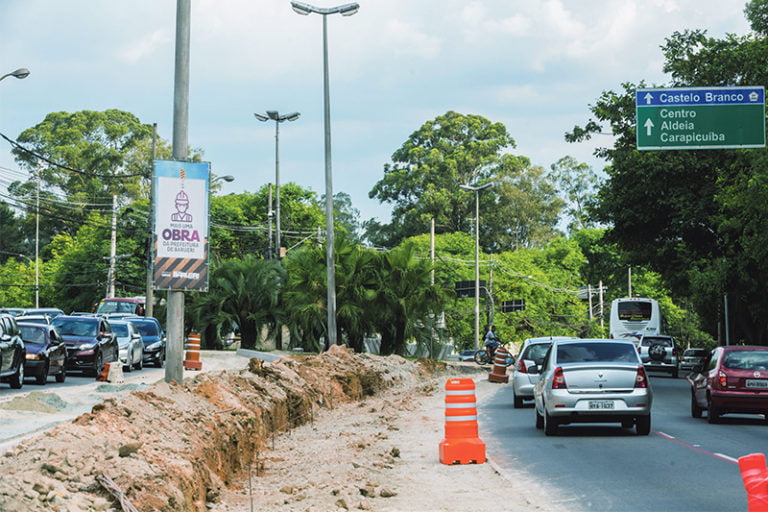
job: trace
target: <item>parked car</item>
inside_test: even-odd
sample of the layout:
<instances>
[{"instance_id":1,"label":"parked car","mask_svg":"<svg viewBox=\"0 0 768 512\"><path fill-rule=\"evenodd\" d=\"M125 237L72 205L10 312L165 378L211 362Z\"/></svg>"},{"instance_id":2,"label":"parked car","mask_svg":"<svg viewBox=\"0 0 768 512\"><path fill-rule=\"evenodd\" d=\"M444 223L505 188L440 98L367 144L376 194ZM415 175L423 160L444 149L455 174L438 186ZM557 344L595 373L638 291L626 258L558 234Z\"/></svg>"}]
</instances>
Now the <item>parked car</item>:
<instances>
[{"instance_id":1,"label":"parked car","mask_svg":"<svg viewBox=\"0 0 768 512\"><path fill-rule=\"evenodd\" d=\"M113 331L116 334L119 348L119 358L122 363L125 371L130 372L134 369L141 370L143 367L143 360L144 344L142 338L134 324L130 321L119 319L110 319L109 321Z\"/></svg>"},{"instance_id":2,"label":"parked car","mask_svg":"<svg viewBox=\"0 0 768 512\"><path fill-rule=\"evenodd\" d=\"M554 340L544 359L539 379L534 388L534 400L536 427L544 430L546 435L556 435L559 426L572 423L591 423L620 422L623 428L630 428L634 425L638 435L649 435L651 423L652 390L644 367L633 342L629 341L605 339L587 339L583 340Z\"/></svg>"},{"instance_id":3,"label":"parked car","mask_svg":"<svg viewBox=\"0 0 768 512\"><path fill-rule=\"evenodd\" d=\"M125 319L130 321L134 324L142 338L144 345L144 364L151 364L162 369L165 363L166 353L166 336L158 320L153 317L130 317Z\"/></svg>"},{"instance_id":4,"label":"parked car","mask_svg":"<svg viewBox=\"0 0 768 512\"><path fill-rule=\"evenodd\" d=\"M696 373L690 380L692 386L691 395L691 415L695 418L702 418L702 412L706 409L709 423L717 423L722 415L734 413L763 414L768 423L768 346L721 346L714 349L704 368L698 366L694 369Z\"/></svg>"},{"instance_id":5,"label":"parked car","mask_svg":"<svg viewBox=\"0 0 768 512\"><path fill-rule=\"evenodd\" d=\"M679 363L678 365L680 370L686 370L693 371L696 366L703 367L706 359L709 353L706 349L698 348L690 348L685 350L679 359Z\"/></svg>"},{"instance_id":6,"label":"parked car","mask_svg":"<svg viewBox=\"0 0 768 512\"><path fill-rule=\"evenodd\" d=\"M0 308L0 313L6 313L11 315L15 317L21 314L25 311L25 308L2 308L1 310Z\"/></svg>"},{"instance_id":7,"label":"parked car","mask_svg":"<svg viewBox=\"0 0 768 512\"><path fill-rule=\"evenodd\" d=\"M477 351L473 349L471 350L464 350L460 351L459 356L458 354L459 361L474 361L474 356Z\"/></svg>"},{"instance_id":8,"label":"parked car","mask_svg":"<svg viewBox=\"0 0 768 512\"><path fill-rule=\"evenodd\" d=\"M52 317L45 315L21 315L17 317L16 316L17 322L31 323L46 324L50 324L52 320Z\"/></svg>"},{"instance_id":9,"label":"parked car","mask_svg":"<svg viewBox=\"0 0 768 512\"><path fill-rule=\"evenodd\" d=\"M671 336L663 335L649 335L641 337L638 347L641 359L647 370L667 372L671 374L673 378L677 378L679 373L676 343Z\"/></svg>"},{"instance_id":10,"label":"parked car","mask_svg":"<svg viewBox=\"0 0 768 512\"><path fill-rule=\"evenodd\" d=\"M37 384L46 385L49 375L55 376L56 382L63 383L66 378L66 363L67 353L66 346L56 328L46 323L30 323L25 321L18 322L21 337L24 342L26 352L25 373L26 377L34 377Z\"/></svg>"},{"instance_id":11,"label":"parked car","mask_svg":"<svg viewBox=\"0 0 768 512\"><path fill-rule=\"evenodd\" d=\"M518 355L512 375L512 384L514 399L514 408L522 408L524 400L533 400L534 396L534 387L539 378L539 368L543 363L547 351L552 343L551 339L542 341L536 341L527 343Z\"/></svg>"},{"instance_id":12,"label":"parked car","mask_svg":"<svg viewBox=\"0 0 768 512\"><path fill-rule=\"evenodd\" d=\"M22 388L25 374L25 350L24 343L20 335L19 329L14 316L8 313L0 313L0 382L6 382L10 384L11 388L18 389Z\"/></svg>"},{"instance_id":13,"label":"parked car","mask_svg":"<svg viewBox=\"0 0 768 512\"><path fill-rule=\"evenodd\" d=\"M67 347L67 358L66 365L67 371L80 371L97 376L102 370L105 363L119 361L119 353L117 339L107 319L100 317L91 317L62 315L55 318L52 323L60 333Z\"/></svg>"}]
</instances>

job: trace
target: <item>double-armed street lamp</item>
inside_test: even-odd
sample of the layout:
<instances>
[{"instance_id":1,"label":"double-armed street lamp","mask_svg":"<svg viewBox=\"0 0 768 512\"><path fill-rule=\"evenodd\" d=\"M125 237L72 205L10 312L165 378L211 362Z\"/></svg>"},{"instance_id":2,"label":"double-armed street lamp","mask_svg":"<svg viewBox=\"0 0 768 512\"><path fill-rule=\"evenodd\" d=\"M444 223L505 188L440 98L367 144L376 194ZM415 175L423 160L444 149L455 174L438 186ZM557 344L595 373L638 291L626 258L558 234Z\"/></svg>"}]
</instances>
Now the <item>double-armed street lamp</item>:
<instances>
[{"instance_id":1,"label":"double-armed street lamp","mask_svg":"<svg viewBox=\"0 0 768 512\"><path fill-rule=\"evenodd\" d=\"M23 79L27 77L30 73L29 69L24 68L20 68L16 70L6 74L0 76L0 81L10 76L12 76L19 79Z\"/></svg>"},{"instance_id":2,"label":"double-armed street lamp","mask_svg":"<svg viewBox=\"0 0 768 512\"><path fill-rule=\"evenodd\" d=\"M314 13L322 15L323 19L324 106L325 161L326 231L327 296L327 310L328 316L327 337L326 341L328 346L336 344L336 311L334 245L333 198L331 163L331 144L330 121L328 55L327 38L327 16L333 14L340 14L344 16L351 16L359 11L359 3L351 3L329 8L319 8L302 2L292 1L291 5L294 11L301 15L307 15Z\"/></svg>"},{"instance_id":3,"label":"double-armed street lamp","mask_svg":"<svg viewBox=\"0 0 768 512\"><path fill-rule=\"evenodd\" d=\"M480 308L479 304L480 290L479 267L479 191L493 187L496 183L490 182L479 186L473 186L461 184L460 188L475 192L475 303L474 307L475 319L474 333L475 343L475 350L479 349L480 330L479 326Z\"/></svg>"},{"instance_id":4,"label":"double-armed street lamp","mask_svg":"<svg viewBox=\"0 0 768 512\"><path fill-rule=\"evenodd\" d=\"M281 242L280 187L279 160L279 124L286 121L295 121L300 117L300 113L294 112L288 114L280 115L278 111L274 110L267 110L266 115L254 112L254 116L260 121L265 122L271 120L275 120L275 178L276 200L276 208L275 212L276 220L276 232L275 245L278 259L280 258Z\"/></svg>"}]
</instances>

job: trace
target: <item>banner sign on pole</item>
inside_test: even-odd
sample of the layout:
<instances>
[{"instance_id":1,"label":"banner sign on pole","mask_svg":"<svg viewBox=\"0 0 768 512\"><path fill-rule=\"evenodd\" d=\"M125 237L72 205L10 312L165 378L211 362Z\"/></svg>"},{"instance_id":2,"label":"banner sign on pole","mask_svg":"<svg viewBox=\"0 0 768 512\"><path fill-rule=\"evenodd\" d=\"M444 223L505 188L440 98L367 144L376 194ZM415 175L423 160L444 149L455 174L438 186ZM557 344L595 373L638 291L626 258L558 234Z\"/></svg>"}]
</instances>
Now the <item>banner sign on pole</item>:
<instances>
[{"instance_id":1,"label":"banner sign on pole","mask_svg":"<svg viewBox=\"0 0 768 512\"><path fill-rule=\"evenodd\" d=\"M210 164L193 162L154 160L154 195L154 251L153 266L154 288L162 290L189 290L208 291L209 208Z\"/></svg>"}]
</instances>

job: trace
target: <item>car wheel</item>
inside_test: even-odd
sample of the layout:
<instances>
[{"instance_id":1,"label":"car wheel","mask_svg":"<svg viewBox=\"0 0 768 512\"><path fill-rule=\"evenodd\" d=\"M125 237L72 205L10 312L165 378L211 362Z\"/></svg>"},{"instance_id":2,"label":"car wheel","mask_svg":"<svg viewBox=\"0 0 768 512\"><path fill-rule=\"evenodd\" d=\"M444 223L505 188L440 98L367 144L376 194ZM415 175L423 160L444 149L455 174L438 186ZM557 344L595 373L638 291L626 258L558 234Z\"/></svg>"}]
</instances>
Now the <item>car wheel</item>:
<instances>
[{"instance_id":1,"label":"car wheel","mask_svg":"<svg viewBox=\"0 0 768 512\"><path fill-rule=\"evenodd\" d=\"M62 367L60 373L56 374L55 379L57 383L64 383L66 379L66 371L64 367Z\"/></svg>"},{"instance_id":2,"label":"car wheel","mask_svg":"<svg viewBox=\"0 0 768 512\"><path fill-rule=\"evenodd\" d=\"M695 392L691 391L691 414L693 418L701 418L703 409L698 405L695 395Z\"/></svg>"},{"instance_id":3,"label":"car wheel","mask_svg":"<svg viewBox=\"0 0 768 512\"><path fill-rule=\"evenodd\" d=\"M517 396L518 395L513 395L513 407L516 408L522 408L523 406L523 399Z\"/></svg>"},{"instance_id":4,"label":"car wheel","mask_svg":"<svg viewBox=\"0 0 768 512\"><path fill-rule=\"evenodd\" d=\"M648 350L648 354L651 360L658 361L663 361L666 354L666 350L664 346L660 344L656 343L650 346Z\"/></svg>"},{"instance_id":5,"label":"car wheel","mask_svg":"<svg viewBox=\"0 0 768 512\"><path fill-rule=\"evenodd\" d=\"M714 424L718 423L720 416L720 412L716 408L712 406L711 401L711 397L708 400L708 421L710 424Z\"/></svg>"},{"instance_id":6,"label":"car wheel","mask_svg":"<svg viewBox=\"0 0 768 512\"><path fill-rule=\"evenodd\" d=\"M102 371L104 366L103 357L100 351L95 355L94 362L94 367L91 371L93 375L94 375L98 378Z\"/></svg>"},{"instance_id":7,"label":"car wheel","mask_svg":"<svg viewBox=\"0 0 768 512\"><path fill-rule=\"evenodd\" d=\"M48 362L43 368L40 373L40 374L36 376L36 383L39 385L44 385L47 383L49 372L50 370Z\"/></svg>"},{"instance_id":8,"label":"car wheel","mask_svg":"<svg viewBox=\"0 0 768 512\"><path fill-rule=\"evenodd\" d=\"M16 373L9 378L10 387L14 389L18 389L22 388L25 374L24 369L24 358L22 357L18 368Z\"/></svg>"},{"instance_id":9,"label":"car wheel","mask_svg":"<svg viewBox=\"0 0 768 512\"><path fill-rule=\"evenodd\" d=\"M646 416L641 416L637 417L636 422L636 431L637 435L649 435L651 428L651 418L650 414Z\"/></svg>"},{"instance_id":10,"label":"car wheel","mask_svg":"<svg viewBox=\"0 0 768 512\"><path fill-rule=\"evenodd\" d=\"M133 368L133 363L129 360L127 364L123 366L124 372L126 373L128 373L132 372Z\"/></svg>"},{"instance_id":11,"label":"car wheel","mask_svg":"<svg viewBox=\"0 0 768 512\"><path fill-rule=\"evenodd\" d=\"M164 368L166 355L164 351L162 353L158 355L158 358L156 362L156 367L159 368Z\"/></svg>"},{"instance_id":12,"label":"car wheel","mask_svg":"<svg viewBox=\"0 0 768 512\"><path fill-rule=\"evenodd\" d=\"M545 435L550 436L554 436L557 432L558 425L555 419L551 417L545 407L544 414L544 423L543 427L545 432Z\"/></svg>"},{"instance_id":13,"label":"car wheel","mask_svg":"<svg viewBox=\"0 0 768 512\"><path fill-rule=\"evenodd\" d=\"M143 369L143 355L144 354L140 355L137 363L136 364L135 368L140 371L141 370Z\"/></svg>"},{"instance_id":14,"label":"car wheel","mask_svg":"<svg viewBox=\"0 0 768 512\"><path fill-rule=\"evenodd\" d=\"M536 422L535 424L537 429L543 429L544 427L544 419L540 413L539 414L538 409L536 409L535 412Z\"/></svg>"}]
</instances>

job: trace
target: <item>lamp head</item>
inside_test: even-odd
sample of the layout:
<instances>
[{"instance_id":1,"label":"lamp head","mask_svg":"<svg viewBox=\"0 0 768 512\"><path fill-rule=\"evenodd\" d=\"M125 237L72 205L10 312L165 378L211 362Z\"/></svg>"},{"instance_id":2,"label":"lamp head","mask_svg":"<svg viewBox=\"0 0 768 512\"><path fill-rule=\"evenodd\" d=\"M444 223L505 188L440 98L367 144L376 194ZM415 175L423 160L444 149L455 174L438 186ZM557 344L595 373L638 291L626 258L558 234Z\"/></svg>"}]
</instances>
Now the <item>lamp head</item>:
<instances>
[{"instance_id":1,"label":"lamp head","mask_svg":"<svg viewBox=\"0 0 768 512\"><path fill-rule=\"evenodd\" d=\"M359 3L350 3L338 7L338 12L343 16L350 16L356 14L359 10Z\"/></svg>"},{"instance_id":2,"label":"lamp head","mask_svg":"<svg viewBox=\"0 0 768 512\"><path fill-rule=\"evenodd\" d=\"M269 117L259 113L254 113L254 116L259 120L263 122L265 122L269 120Z\"/></svg>"},{"instance_id":3,"label":"lamp head","mask_svg":"<svg viewBox=\"0 0 768 512\"><path fill-rule=\"evenodd\" d=\"M312 6L301 2L294 1L290 2L292 7L295 12L301 15L309 15L313 10Z\"/></svg>"},{"instance_id":4,"label":"lamp head","mask_svg":"<svg viewBox=\"0 0 768 512\"><path fill-rule=\"evenodd\" d=\"M10 75L15 77L16 78L21 79L25 78L29 76L30 72L28 69L24 68L20 68L10 73Z\"/></svg>"},{"instance_id":5,"label":"lamp head","mask_svg":"<svg viewBox=\"0 0 768 512\"><path fill-rule=\"evenodd\" d=\"M266 113L269 118L273 120L278 121L280 120L279 112L275 110L267 110Z\"/></svg>"}]
</instances>

